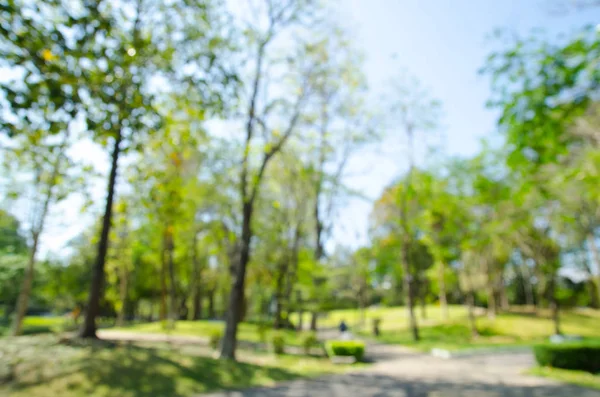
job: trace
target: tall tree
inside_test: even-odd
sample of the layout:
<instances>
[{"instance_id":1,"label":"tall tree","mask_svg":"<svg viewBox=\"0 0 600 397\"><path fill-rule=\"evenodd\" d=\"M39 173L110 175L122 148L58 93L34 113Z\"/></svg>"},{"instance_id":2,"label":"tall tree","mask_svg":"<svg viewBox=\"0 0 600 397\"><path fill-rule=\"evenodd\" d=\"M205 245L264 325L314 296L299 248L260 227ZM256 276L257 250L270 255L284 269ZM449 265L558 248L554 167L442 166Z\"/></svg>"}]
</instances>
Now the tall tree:
<instances>
[{"instance_id":1,"label":"tall tree","mask_svg":"<svg viewBox=\"0 0 600 397\"><path fill-rule=\"evenodd\" d=\"M400 224L402 236L402 244L400 261L403 268L405 298L409 321L409 325L414 341L419 340L418 326L414 312L415 290L415 275L411 272L410 251L412 231L408 218L408 196L413 189L412 177L415 166L414 156L415 146L415 139L419 139L419 143L423 142L426 137L419 135L435 129L438 121L440 105L439 101L430 98L426 91L422 88L416 79L406 76L402 76L392 83L392 104L390 111L394 121L394 129L398 129L406 145L407 171L404 181L404 188L400 190L399 203Z\"/></svg>"},{"instance_id":2,"label":"tall tree","mask_svg":"<svg viewBox=\"0 0 600 397\"><path fill-rule=\"evenodd\" d=\"M241 202L242 223L239 250L239 261L235 263L226 319L226 326L221 351L221 357L227 359L235 359L237 340L237 328L244 304L245 281L247 266L251 258L251 242L254 234L252 225L255 203L268 163L279 153L296 129L308 95L308 80L313 65L307 62L304 56L306 51L310 51L310 47L301 44L297 52L287 59L288 66L282 65L281 60L272 53L276 48L278 41L294 33L301 37L301 27L314 12L313 2L309 0L276 2L272 0L262 0L249 5L254 13L246 29L246 37L253 69L248 83L249 91L246 96L245 133L241 165L239 191ZM283 96L273 96L273 91L268 89L268 83L275 73L283 73L282 80L292 80L293 93Z\"/></svg>"},{"instance_id":3,"label":"tall tree","mask_svg":"<svg viewBox=\"0 0 600 397\"><path fill-rule=\"evenodd\" d=\"M14 180L10 188L12 196L19 197L20 204L27 208L28 214L27 227L31 247L29 251L29 256L19 295L11 332L15 336L21 333L23 319L26 313L34 277L34 270L36 262L41 238L51 207L67 197L69 192L77 188L77 172L79 167L67 158L66 153L71 140L72 133L67 130L52 136L46 136L41 132L33 132L27 135L19 135L12 138L13 148L5 157L5 169Z\"/></svg>"}]
</instances>

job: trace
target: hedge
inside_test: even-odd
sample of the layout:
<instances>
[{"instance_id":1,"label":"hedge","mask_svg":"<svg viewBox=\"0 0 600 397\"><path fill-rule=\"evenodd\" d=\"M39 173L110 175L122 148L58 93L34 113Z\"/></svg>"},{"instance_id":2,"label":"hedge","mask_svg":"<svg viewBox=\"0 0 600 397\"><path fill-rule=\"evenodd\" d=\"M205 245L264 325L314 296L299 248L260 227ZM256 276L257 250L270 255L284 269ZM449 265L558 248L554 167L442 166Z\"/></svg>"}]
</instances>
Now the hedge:
<instances>
[{"instance_id":1,"label":"hedge","mask_svg":"<svg viewBox=\"0 0 600 397\"><path fill-rule=\"evenodd\" d=\"M337 356L341 356L354 357L357 362L362 360L365 350L365 344L360 341L327 341L325 345L326 350L329 357Z\"/></svg>"},{"instance_id":2,"label":"hedge","mask_svg":"<svg viewBox=\"0 0 600 397\"><path fill-rule=\"evenodd\" d=\"M219 330L215 330L210 334L209 339L209 343L210 347L214 350L217 350L219 347L223 336L223 332Z\"/></svg>"},{"instance_id":3,"label":"hedge","mask_svg":"<svg viewBox=\"0 0 600 397\"><path fill-rule=\"evenodd\" d=\"M285 339L282 333L277 332L272 335L272 341L271 339L273 350L273 352L278 355L284 354L285 352Z\"/></svg>"},{"instance_id":4,"label":"hedge","mask_svg":"<svg viewBox=\"0 0 600 397\"><path fill-rule=\"evenodd\" d=\"M600 372L600 341L582 341L580 342L571 342L559 344L553 344L547 343L534 346L534 352L537 363L541 366L547 366L557 368L587 371L593 373Z\"/></svg>"}]
</instances>

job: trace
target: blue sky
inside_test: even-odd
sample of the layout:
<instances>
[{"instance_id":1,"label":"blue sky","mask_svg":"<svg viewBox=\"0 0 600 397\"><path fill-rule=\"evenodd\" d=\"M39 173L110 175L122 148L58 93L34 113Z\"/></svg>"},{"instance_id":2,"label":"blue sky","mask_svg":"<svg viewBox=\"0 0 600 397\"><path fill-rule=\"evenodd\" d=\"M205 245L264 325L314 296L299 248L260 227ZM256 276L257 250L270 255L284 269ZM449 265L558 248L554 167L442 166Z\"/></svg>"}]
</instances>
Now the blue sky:
<instances>
[{"instance_id":1,"label":"blue sky","mask_svg":"<svg viewBox=\"0 0 600 397\"><path fill-rule=\"evenodd\" d=\"M365 54L364 68L370 84L374 101L379 98L390 79L404 70L417 77L436 99L441 100L443 107L442 132L444 136L444 153L451 155L472 155L478 150L480 139L495 133L496 112L484 108L490 93L488 78L477 73L493 45L488 38L494 29L502 27L525 35L534 28L543 28L549 38L554 38L560 33L572 33L584 25L600 23L600 7L581 10L572 7L566 12L553 13L551 5L559 3L571 4L576 0L353 0L337 0L333 7L337 18L347 27L356 47ZM405 169L406 165L400 146L398 132L389 129L383 142L359 153L350 162L350 171L353 176L346 179L346 184L374 200L389 183ZM81 202L73 197L54 210L43 240L42 252L61 252L65 243L89 225L90 217L82 217L79 208ZM355 246L366 242L368 218L373 203L359 199L353 199L338 210L339 216L334 233L334 241ZM93 161L101 171L107 172L107 156L89 143L84 143L73 151L75 155ZM94 187L94 195L100 204L103 200L104 179Z\"/></svg>"},{"instance_id":2,"label":"blue sky","mask_svg":"<svg viewBox=\"0 0 600 397\"><path fill-rule=\"evenodd\" d=\"M339 17L350 27L354 44L365 53L365 70L374 94L384 91L389 79L404 70L417 77L436 99L441 100L443 108L442 130L445 153L451 155L472 155L478 151L481 139L493 135L498 112L485 108L485 103L491 94L488 77L477 74L493 47L499 45L489 37L497 27L525 35L539 27L551 41L561 33L570 34L589 24L596 25L600 23L600 7L581 9L573 6L576 0L340 0L336 9ZM391 143L396 141L397 132L389 130L381 146L368 156L362 155L353 160L352 167L359 168L367 162L373 162L368 167L369 172L361 176L347 179L347 183L376 199L384 187L407 166L399 149L390 154ZM352 200L348 207L342 209L340 227L334 232L337 240L355 245L366 242L368 215L372 204L359 200Z\"/></svg>"}]
</instances>

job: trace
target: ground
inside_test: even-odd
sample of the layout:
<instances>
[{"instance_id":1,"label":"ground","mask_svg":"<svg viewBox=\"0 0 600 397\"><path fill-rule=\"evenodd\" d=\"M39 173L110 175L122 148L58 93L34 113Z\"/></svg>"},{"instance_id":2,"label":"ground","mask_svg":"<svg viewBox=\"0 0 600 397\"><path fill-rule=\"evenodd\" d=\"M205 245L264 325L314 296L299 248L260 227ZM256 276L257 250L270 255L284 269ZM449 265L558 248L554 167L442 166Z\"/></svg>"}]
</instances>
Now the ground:
<instances>
[{"instance_id":1,"label":"ground","mask_svg":"<svg viewBox=\"0 0 600 397\"><path fill-rule=\"evenodd\" d=\"M211 357L213 352L206 346L175 341L171 343L141 341L137 343L61 341L54 335L40 335L0 339L0 396L21 397L41 397L50 396L73 397L152 397L156 396L181 397L190 397L206 391L248 387L262 385L272 385L277 382L305 377L344 372L351 366L334 365L324 358L280 356L243 351L238 353L239 362L218 360Z\"/></svg>"},{"instance_id":2,"label":"ground","mask_svg":"<svg viewBox=\"0 0 600 397\"><path fill-rule=\"evenodd\" d=\"M523 310L501 315L492 322L482 312L477 322L483 336L473 340L464 322L464 308L452 306L449 322L442 323L435 308L428 308L428 320L420 319L423 341L416 345L409 340L403 308L374 309L365 313L367 319L385 314L383 332L378 341L368 340L367 357L376 361L372 366L338 366L321 357L276 356L263 352L266 345L257 343L262 338L256 325L242 324L240 328L241 339L238 363L216 360L206 337L223 326L220 322L179 322L175 330L166 334L159 323L140 324L124 329L100 330L99 335L104 341L89 344L58 343L58 336L51 334L0 339L0 397L40 397L48 395L59 395L67 397L144 397L148 396L195 397L217 390L246 389L240 392L219 392L213 396L350 396L354 395L415 397L468 396L489 397L562 396L600 397L600 391L569 386L543 377L548 377L591 387L600 387L600 376L579 372L534 367L532 354L526 348L501 354L495 350L483 352L472 347L511 345L527 345L545 338L552 333L552 324L546 312L536 316ZM598 337L599 311L577 310L563 313L562 324L566 332ZM359 316L356 311L334 312L329 319L322 319L321 325L330 326L317 334L323 340L340 335L333 325L344 317L354 333L368 333L368 329L357 330ZM45 327L55 330L65 329L57 320L41 319L28 319L28 328L36 332ZM436 358L422 352L433 347L444 347L460 351L462 355L451 359ZM298 346L306 334L286 330L285 335L289 353L303 353ZM265 389L247 389L258 386L270 386ZM396 343L391 346L381 341ZM262 353L251 349L262 348ZM339 374L351 370L352 374Z\"/></svg>"},{"instance_id":3,"label":"ground","mask_svg":"<svg viewBox=\"0 0 600 397\"><path fill-rule=\"evenodd\" d=\"M562 384L554 381L522 374L525 368L533 366L533 360L530 353L512 353L508 354L489 354L446 360L422 354L417 355L409 354L381 363L361 372L320 378L315 380L301 380L283 383L273 388L262 388L233 392L225 392L210 394L205 397L273 397L277 396L300 397L337 397L360 396L387 397L567 397L571 396L584 397L600 397L600 391Z\"/></svg>"}]
</instances>

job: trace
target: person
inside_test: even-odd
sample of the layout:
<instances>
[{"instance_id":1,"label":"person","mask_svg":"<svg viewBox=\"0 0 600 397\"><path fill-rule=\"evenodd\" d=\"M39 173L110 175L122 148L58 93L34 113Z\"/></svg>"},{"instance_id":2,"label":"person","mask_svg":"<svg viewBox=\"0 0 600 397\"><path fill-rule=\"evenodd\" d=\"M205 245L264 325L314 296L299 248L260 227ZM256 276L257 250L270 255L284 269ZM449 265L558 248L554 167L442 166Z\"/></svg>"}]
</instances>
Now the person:
<instances>
[{"instance_id":1,"label":"person","mask_svg":"<svg viewBox=\"0 0 600 397\"><path fill-rule=\"evenodd\" d=\"M344 320L343 320L340 322L339 329L341 333L345 333L348 329L348 328Z\"/></svg>"}]
</instances>

